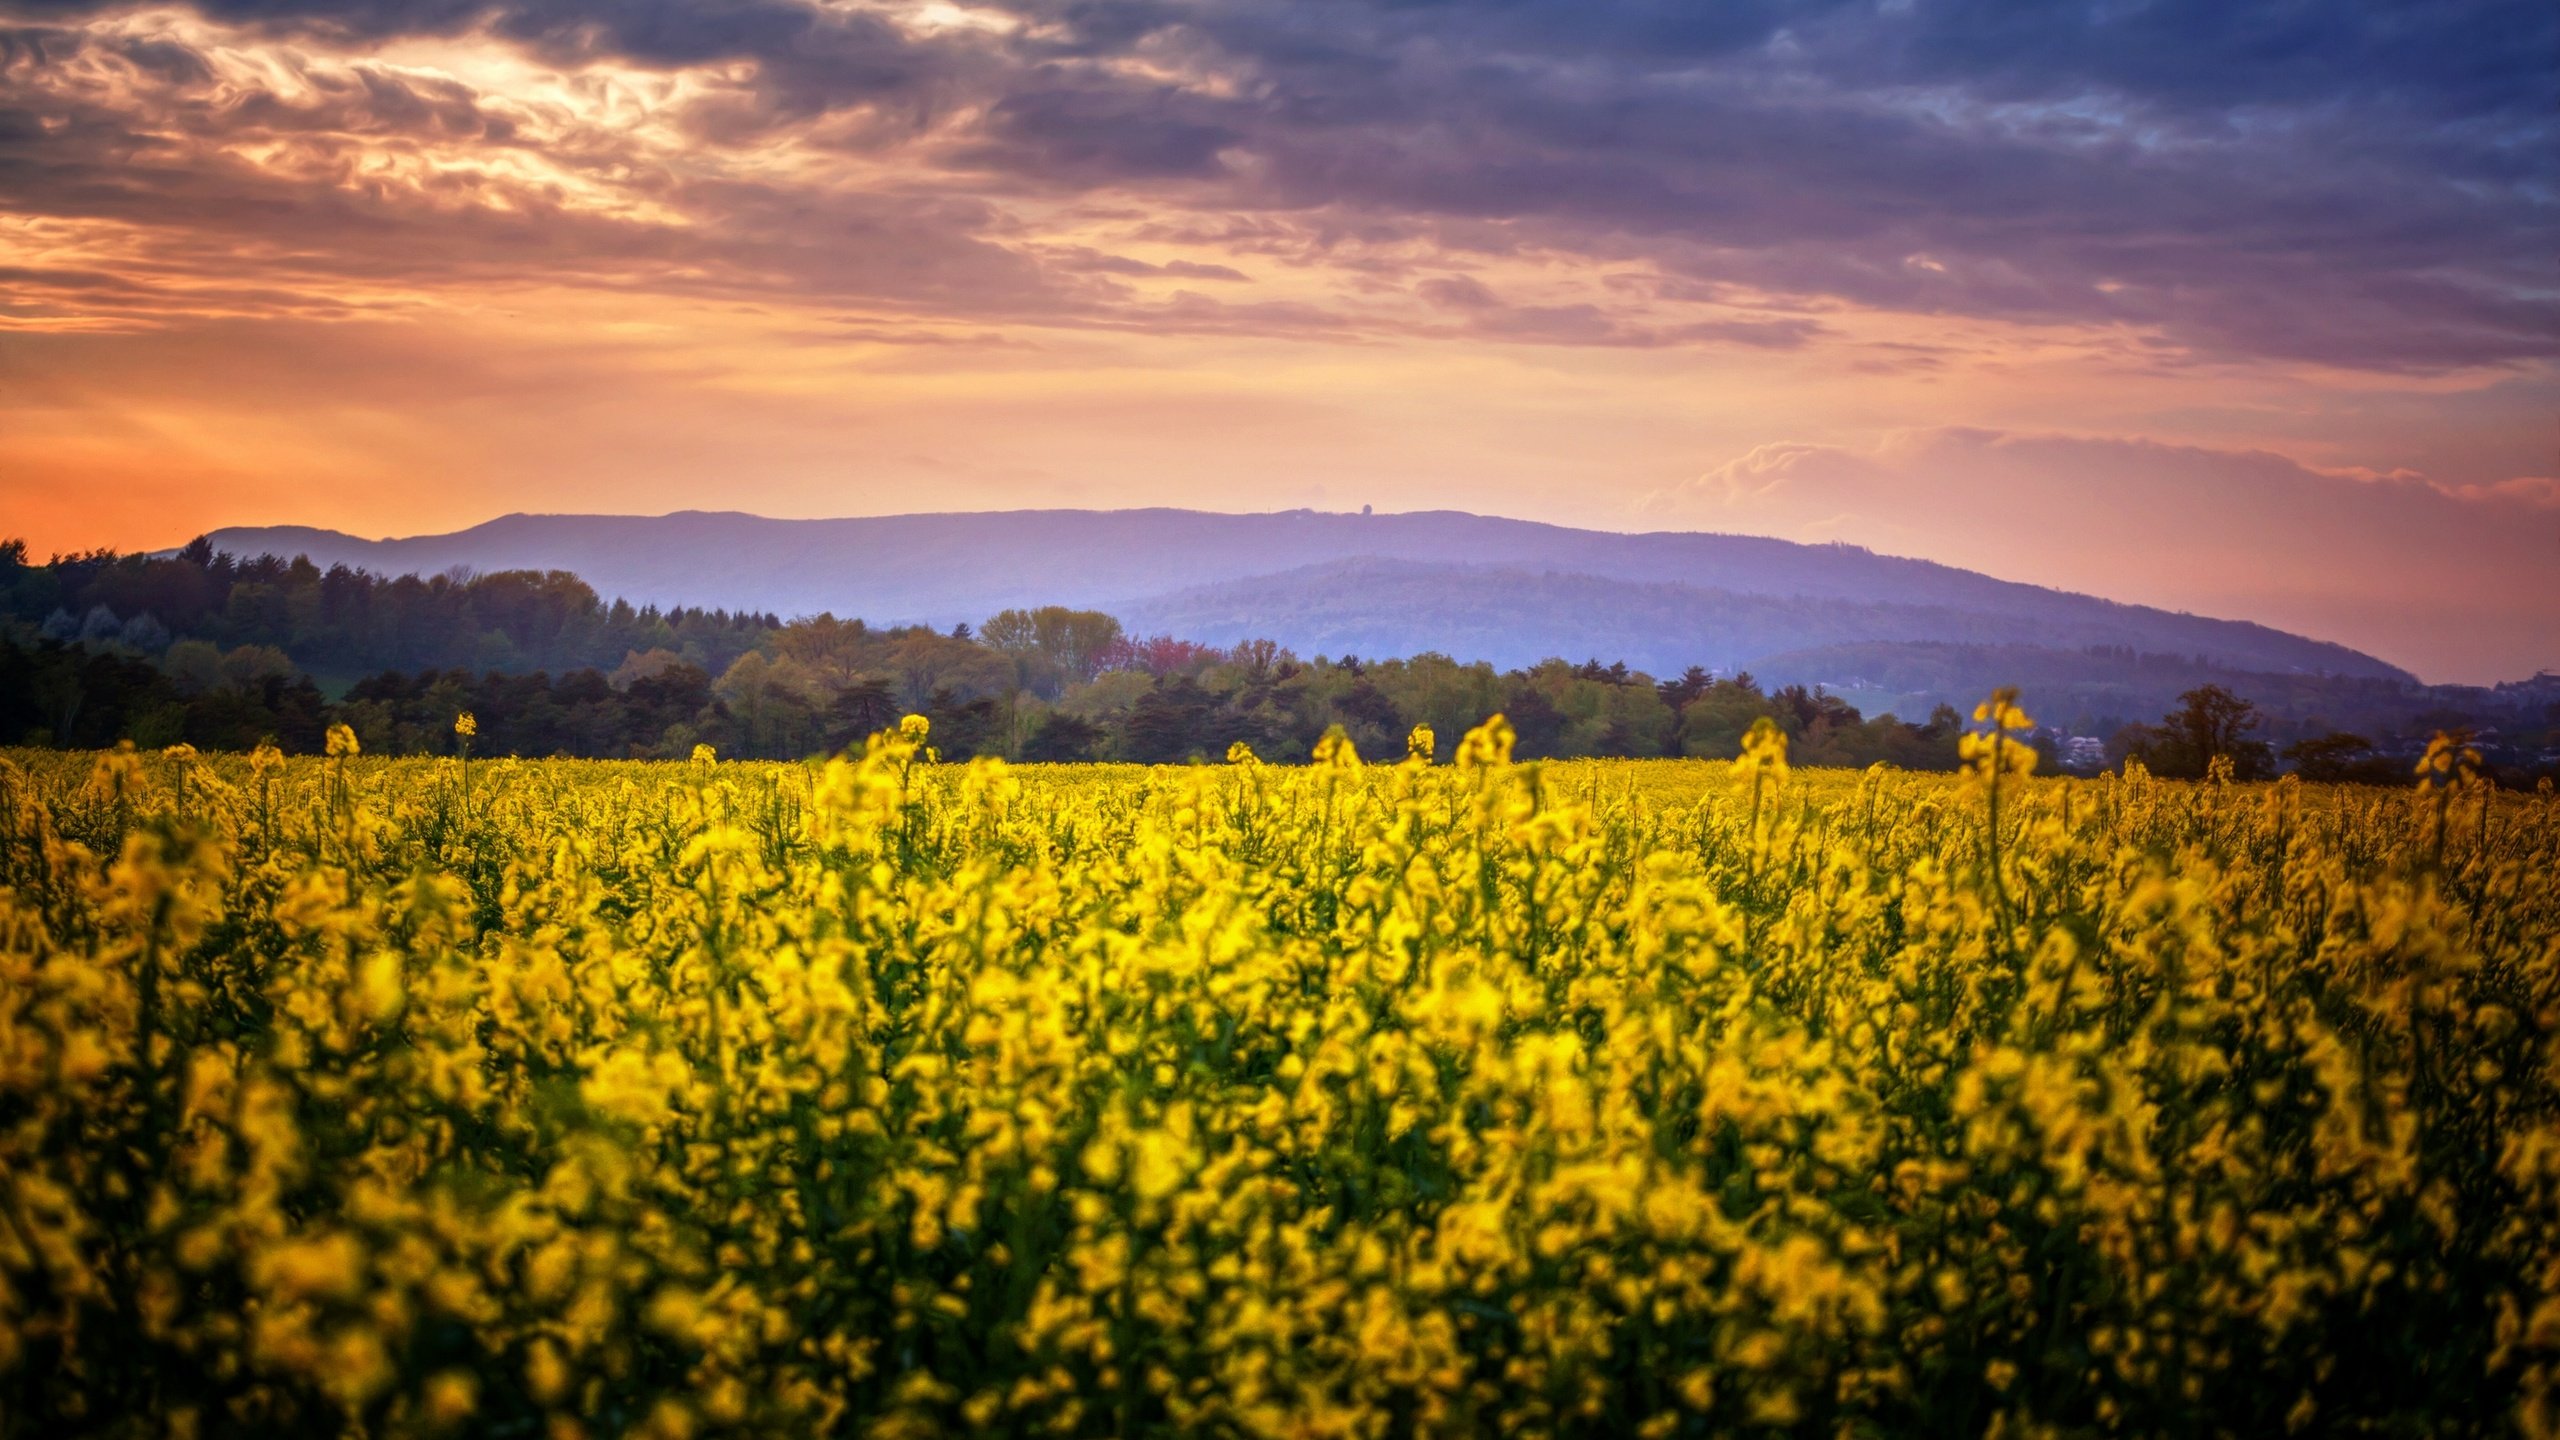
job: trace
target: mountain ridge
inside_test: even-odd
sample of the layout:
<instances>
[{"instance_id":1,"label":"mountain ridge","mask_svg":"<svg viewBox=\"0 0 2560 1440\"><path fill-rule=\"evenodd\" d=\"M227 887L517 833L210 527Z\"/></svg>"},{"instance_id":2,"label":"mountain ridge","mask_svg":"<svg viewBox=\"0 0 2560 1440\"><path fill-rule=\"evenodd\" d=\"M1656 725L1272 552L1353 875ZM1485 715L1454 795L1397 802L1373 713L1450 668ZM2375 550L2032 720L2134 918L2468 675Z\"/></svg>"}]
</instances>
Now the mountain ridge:
<instances>
[{"instance_id":1,"label":"mountain ridge","mask_svg":"<svg viewBox=\"0 0 2560 1440\"><path fill-rule=\"evenodd\" d=\"M2162 651L2159 613L2100 601L2088 606L2055 605L2056 614L2014 615L1944 604L1748 592L1669 581L1624 581L1585 573L1491 565L1445 565L1355 556L1345 560L1124 601L1102 607L1133 627L1221 645L1265 635L1304 653L1411 654L1404 637L1418 628L1441 642L1427 648L1516 669L1550 657L1620 659L1657 675L1697 664L1728 673L1778 655L1854 643L2028 644L2070 650L2104 647ZM1563 648L1519 624L1521 611L1576 616L1580 646ZM2176 628L2256 630L2283 643L2299 639L2247 623L2170 615Z\"/></svg>"},{"instance_id":2,"label":"mountain ridge","mask_svg":"<svg viewBox=\"0 0 2560 1440\"><path fill-rule=\"evenodd\" d=\"M2360 651L2257 624L2132 605L1851 546L1691 531L1607 532L1453 511L1358 514L1304 510L1232 514L1161 507L1137 510L1050 509L784 520L736 511L689 510L654 516L513 513L452 533L371 540L311 526L235 527L211 533L212 544L239 555L274 554L390 574L541 568L573 571L606 598L799 615L828 611L884 623L973 623L1002 608L1056 603L1109 610L1132 625L1214 642L1248 618L1237 606L1302 614L1313 630L1358 628L1374 654L1437 650L1471 660L1601 653L1600 634L1632 635L1622 618L1632 604L1662 637L1715 637L1717 622L1749 609L1760 627L1751 643L1783 651L1854 640L2096 636L2075 642L2207 656L2241 668L2409 679L2408 673ZM1520 604L1521 577L1580 577L1586 584L1553 586L1546 611ZM1480 655L1434 637L1433 625L1487 637ZM1250 631L1309 651L1320 647L1268 622ZM1883 607L1865 631L1845 621L1840 606ZM1803 625L1786 629L1785 601L1802 602ZM1926 611L1941 630L1914 635ZM1469 598L1469 584L1501 591Z\"/></svg>"}]
</instances>

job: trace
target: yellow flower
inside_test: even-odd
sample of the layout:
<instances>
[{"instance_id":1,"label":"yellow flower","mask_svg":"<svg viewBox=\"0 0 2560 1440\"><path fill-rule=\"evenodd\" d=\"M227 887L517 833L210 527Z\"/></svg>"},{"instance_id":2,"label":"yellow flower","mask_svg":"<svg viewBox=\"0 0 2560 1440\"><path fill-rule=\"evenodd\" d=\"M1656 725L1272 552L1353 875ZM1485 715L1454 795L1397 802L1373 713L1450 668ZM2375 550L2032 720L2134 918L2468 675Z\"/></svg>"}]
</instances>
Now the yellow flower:
<instances>
[{"instance_id":1,"label":"yellow flower","mask_svg":"<svg viewBox=\"0 0 2560 1440\"><path fill-rule=\"evenodd\" d=\"M360 748L359 743L352 728L342 723L330 726L326 733L325 754L333 759L358 755Z\"/></svg>"},{"instance_id":2,"label":"yellow flower","mask_svg":"<svg viewBox=\"0 0 2560 1440\"><path fill-rule=\"evenodd\" d=\"M556 1344L547 1338L535 1340L527 1352L526 1377L528 1390L538 1402L547 1405L557 1403L566 1396L571 1378L570 1372Z\"/></svg>"},{"instance_id":3,"label":"yellow flower","mask_svg":"<svg viewBox=\"0 0 2560 1440\"><path fill-rule=\"evenodd\" d=\"M120 741L113 749L100 755L92 769L87 788L89 794L107 804L124 803L145 784L147 773L132 741Z\"/></svg>"},{"instance_id":4,"label":"yellow flower","mask_svg":"<svg viewBox=\"0 0 2560 1440\"><path fill-rule=\"evenodd\" d=\"M2035 724L2018 706L2018 690L2003 687L1974 709L1974 719L1988 728L1978 732L1969 731L1959 737L1958 747L1968 784L1996 787L2001 776L2030 776L2038 760L2034 748L2023 738Z\"/></svg>"},{"instance_id":5,"label":"yellow flower","mask_svg":"<svg viewBox=\"0 0 2560 1440\"><path fill-rule=\"evenodd\" d=\"M1470 770L1505 766L1511 764L1516 732L1503 714L1496 713L1468 731L1458 745L1454 759L1458 769Z\"/></svg>"},{"instance_id":6,"label":"yellow flower","mask_svg":"<svg viewBox=\"0 0 2560 1440\"><path fill-rule=\"evenodd\" d=\"M2437 731L2413 771L2422 784L2441 784L2458 777L2467 778L2482 761L2481 752L2469 743L2467 736Z\"/></svg>"},{"instance_id":7,"label":"yellow flower","mask_svg":"<svg viewBox=\"0 0 2560 1440\"><path fill-rule=\"evenodd\" d=\"M1166 1197L1182 1184L1187 1145L1180 1137L1160 1130L1150 1130L1138 1135L1134 1150L1134 1165L1131 1178L1133 1187L1142 1199L1154 1200Z\"/></svg>"},{"instance_id":8,"label":"yellow flower","mask_svg":"<svg viewBox=\"0 0 2560 1440\"><path fill-rule=\"evenodd\" d=\"M477 1382L469 1373L457 1370L446 1370L429 1379L424 1396L426 1413L432 1422L441 1426L456 1424L468 1418L476 1408Z\"/></svg>"},{"instance_id":9,"label":"yellow flower","mask_svg":"<svg viewBox=\"0 0 2560 1440\"><path fill-rule=\"evenodd\" d=\"M1429 725L1414 725L1407 737L1407 759L1427 765L1432 763L1436 748L1436 736Z\"/></svg>"},{"instance_id":10,"label":"yellow flower","mask_svg":"<svg viewBox=\"0 0 2560 1440\"><path fill-rule=\"evenodd\" d=\"M2019 691L2012 686L1996 689L1989 699L1976 706L1973 712L1974 721L1985 724L1996 730L2014 732L2031 731L2034 723L2018 705Z\"/></svg>"},{"instance_id":11,"label":"yellow flower","mask_svg":"<svg viewBox=\"0 0 2560 1440\"><path fill-rule=\"evenodd\" d=\"M395 1018L407 1001L407 991L401 955L396 950L376 950L364 960L359 970L358 989L366 1016L377 1023Z\"/></svg>"},{"instance_id":12,"label":"yellow flower","mask_svg":"<svg viewBox=\"0 0 2560 1440\"><path fill-rule=\"evenodd\" d=\"M1788 739L1783 729L1769 716L1755 718L1743 738L1736 774L1737 781L1748 783L1761 779L1784 780L1788 773Z\"/></svg>"},{"instance_id":13,"label":"yellow flower","mask_svg":"<svg viewBox=\"0 0 2560 1440\"><path fill-rule=\"evenodd\" d=\"M1313 749L1313 759L1319 769L1345 770L1357 769L1361 763L1353 743L1340 725L1330 725Z\"/></svg>"},{"instance_id":14,"label":"yellow flower","mask_svg":"<svg viewBox=\"0 0 2560 1440\"><path fill-rule=\"evenodd\" d=\"M453 723L453 731L457 737L467 740L477 736L477 725L475 716L468 711L458 713Z\"/></svg>"}]
</instances>

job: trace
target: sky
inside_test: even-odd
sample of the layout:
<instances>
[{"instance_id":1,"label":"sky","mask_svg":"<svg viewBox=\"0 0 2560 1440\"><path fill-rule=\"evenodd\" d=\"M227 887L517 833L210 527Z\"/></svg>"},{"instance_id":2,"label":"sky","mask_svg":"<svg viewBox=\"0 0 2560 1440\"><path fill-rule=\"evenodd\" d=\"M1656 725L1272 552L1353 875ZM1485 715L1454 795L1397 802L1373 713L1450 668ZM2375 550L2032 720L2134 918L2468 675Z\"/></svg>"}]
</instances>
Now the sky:
<instances>
[{"instance_id":1,"label":"sky","mask_svg":"<svg viewBox=\"0 0 2560 1440\"><path fill-rule=\"evenodd\" d=\"M2381 5L2312 0L1380 0L719 0L213 0L187 7L0 0L0 530L49 551L170 546L219 525L305 523L374 536L450 531L511 511L839 515L1056 506L1468 510L1616 530L1719 530L1851 542L2140 603L2258 620L2364 648L2430 679L2486 683L2560 663L2560 7L2538 0Z\"/></svg>"}]
</instances>

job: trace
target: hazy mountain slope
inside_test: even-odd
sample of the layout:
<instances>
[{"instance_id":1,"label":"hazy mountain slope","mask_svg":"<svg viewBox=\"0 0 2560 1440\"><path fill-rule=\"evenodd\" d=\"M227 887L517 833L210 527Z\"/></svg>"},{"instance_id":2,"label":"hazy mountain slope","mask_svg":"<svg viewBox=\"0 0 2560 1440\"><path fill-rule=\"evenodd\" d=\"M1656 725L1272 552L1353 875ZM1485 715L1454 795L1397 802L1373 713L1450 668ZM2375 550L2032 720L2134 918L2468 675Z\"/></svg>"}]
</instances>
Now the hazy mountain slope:
<instances>
[{"instance_id":1,"label":"hazy mountain slope","mask_svg":"<svg viewBox=\"0 0 2560 1440\"><path fill-rule=\"evenodd\" d=\"M642 601L739 606L791 614L827 609L891 620L973 615L991 602L1087 604L1365 556L1456 563L1518 564L1625 579L1679 581L1753 593L1841 595L1920 602L2031 603L2049 593L1937 564L1755 537L1674 533L1623 535L1451 512L1372 516L1302 511L1246 515L1158 509L927 514L823 520L777 520L735 513L683 512L663 517L511 515L454 534L374 541L299 527L220 530L214 543L236 553L306 553L323 565L340 561L387 573L437 573L451 566L575 570L603 592Z\"/></svg>"},{"instance_id":2,"label":"hazy mountain slope","mask_svg":"<svg viewBox=\"0 0 2560 1440\"><path fill-rule=\"evenodd\" d=\"M2414 686L2388 679L2272 673L2199 663L2193 656L2151 653L2132 656L2035 644L1898 640L1839 644L1762 656L1751 669L1766 685L1820 684L1870 713L1924 714L1937 702L1967 704L2000 685L2017 685L2025 691L2026 707L2037 720L2085 734L2110 734L2122 721L2149 720L2175 709L2181 692L2213 683L2247 696L2268 717L2319 727L2385 733L2423 727L2421 717L2457 702L2440 687Z\"/></svg>"},{"instance_id":3,"label":"hazy mountain slope","mask_svg":"<svg viewBox=\"0 0 2560 1440\"><path fill-rule=\"evenodd\" d=\"M1552 657L1619 659L1659 675L1694 664L1732 670L1768 653L1856 641L1920 640L1959 634L1992 642L2026 635L2032 622L1945 606L1875 603L1824 597L1755 595L1665 582L1635 582L1499 566L1455 566L1360 558L1119 603L1111 608L1131 628L1222 644L1264 635L1305 654L1387 656L1409 653L1408 637L1429 635L1434 650L1514 668Z\"/></svg>"},{"instance_id":4,"label":"hazy mountain slope","mask_svg":"<svg viewBox=\"0 0 2560 1440\"><path fill-rule=\"evenodd\" d=\"M298 554L386 573L435 573L454 567L572 569L606 596L796 614L827 610L881 622L978 620L1004 606L1055 603L1111 608L1137 628L1219 638L1194 626L1288 609L1313 627L1371 654L1437 649L1471 659L1595 654L1649 664L1721 663L1679 648L1695 640L1736 626L1733 596L1793 597L1934 612L1960 629L1913 632L1919 618L1904 613L1885 634L1814 620L1830 611L1812 606L1792 633L1774 615L1762 623L1771 649L1884 638L2106 637L2071 641L2200 654L2253 669L2399 675L2369 655L2257 626L2126 606L1854 548L1705 533L1613 534L1452 512L1367 516L1303 511L1242 515L1159 509L931 514L832 520L777 520L732 513L685 512L659 517L513 515L449 535L375 541L297 527L216 531L214 544L238 554ZM1593 585L1532 605L1471 566L1590 579ZM1669 586L1632 603L1680 642L1637 645L1646 627L1620 622L1632 592ZM1242 628L1299 644L1267 623Z\"/></svg>"},{"instance_id":5,"label":"hazy mountain slope","mask_svg":"<svg viewBox=\"0 0 2560 1440\"><path fill-rule=\"evenodd\" d=\"M2270 630L2047 593L2039 606L1940 604L1748 593L1665 582L1638 582L1503 566L1455 566L1362 558L1119 603L1111 609L1135 630L1168 632L1214 644L1265 635L1304 653L1394 655L1427 648L1515 667L1549 657L1617 659L1659 675L1697 664L1730 671L1778 654L1870 643L2129 647L2137 651L2220 652L2230 664L2283 670L2311 643Z\"/></svg>"}]
</instances>

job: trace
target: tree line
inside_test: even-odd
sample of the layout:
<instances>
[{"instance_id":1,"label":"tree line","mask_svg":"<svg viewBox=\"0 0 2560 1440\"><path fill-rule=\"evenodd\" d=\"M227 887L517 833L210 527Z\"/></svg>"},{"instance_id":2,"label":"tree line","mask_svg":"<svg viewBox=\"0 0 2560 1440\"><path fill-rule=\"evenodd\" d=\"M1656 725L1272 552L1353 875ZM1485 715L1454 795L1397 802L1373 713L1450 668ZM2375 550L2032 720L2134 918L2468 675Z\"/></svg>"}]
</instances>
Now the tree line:
<instances>
[{"instance_id":1,"label":"tree line","mask_svg":"<svg viewBox=\"0 0 2560 1440\"><path fill-rule=\"evenodd\" d=\"M0 540L0 618L24 644L46 640L163 659L186 684L216 684L225 675L297 670L327 679L390 670L459 669L510 672L614 667L633 651L668 650L717 673L781 625L772 614L606 603L578 576L557 570L382 577L339 564L323 570L306 558L234 557L201 537L173 555L123 554L102 550L31 563L23 540Z\"/></svg>"},{"instance_id":2,"label":"tree line","mask_svg":"<svg viewBox=\"0 0 2560 1440\"><path fill-rule=\"evenodd\" d=\"M2287 772L2313 782L2400 785L2412 779L2413 768L2406 753L2358 732L2317 730L2280 747L2261 735L2266 720L2254 703L2218 685L2207 684L2181 694L2179 705L2154 724L2131 724L2118 729L2106 744L2110 765L2138 762L2152 773L2170 778L2203 778L2221 763L2234 781L2263 780ZM2493 756L2481 767L2493 778L2517 785L2553 773L2550 761L2484 735L2456 716L2446 731L2467 747L2486 739Z\"/></svg>"},{"instance_id":3,"label":"tree line","mask_svg":"<svg viewBox=\"0 0 2560 1440\"><path fill-rule=\"evenodd\" d=\"M974 627L873 626L828 615L805 618L609 604L566 572L387 577L297 559L231 557L201 539L170 556L87 553L30 564L22 541L0 546L0 743L96 746L116 742L317 750L329 725L348 724L371 753L435 753L451 747L454 714L478 715L482 754L680 757L700 743L737 757L789 758L836 749L913 712L932 718L938 750L951 759L987 752L1027 760L1177 761L1221 756L1237 742L1277 758L1304 751L1337 725L1369 754L1397 753L1417 723L1453 739L1489 712L1510 715L1524 756L1730 755L1755 718L1777 719L1808 762L1952 767L1958 726L1952 710L1919 724L1864 717L1834 696L1693 669L1669 682L1597 660L1503 672L1434 655L1371 661L1352 656L1301 658L1266 640L1225 648L1126 634L1113 616L1063 607L1007 610Z\"/></svg>"},{"instance_id":4,"label":"tree line","mask_svg":"<svg viewBox=\"0 0 2560 1440\"><path fill-rule=\"evenodd\" d=\"M1953 769L1965 721L1945 705L1919 721L1865 714L1833 693L1692 668L1668 680L1595 659L1506 670L1434 654L1384 659L1295 655L1266 639L1224 648L1129 634L1108 614L1057 606L1011 610L951 629L607 603L566 572L386 577L270 557L241 561L200 540L171 556L84 554L29 564L22 542L0 542L0 744L196 746L317 751L329 725L348 724L369 753L446 753L456 713L479 717L478 754L681 758L701 743L738 758L794 758L836 750L915 712L931 718L937 749L952 760L988 753L1026 761L1217 759L1238 743L1275 760L1300 756L1337 725L1369 755L1397 755L1416 724L1450 741L1491 712L1510 717L1522 757L1733 756L1755 720L1773 719L1802 764ZM2363 737L2316 735L2277 752L2260 736L2253 706L2218 686L2201 686L2156 725L2124 725L2107 744L2108 764L2137 759L2161 775L2204 774L2214 755L2228 755L2241 779L2295 767L2311 778L2383 780L2396 763Z\"/></svg>"}]
</instances>

